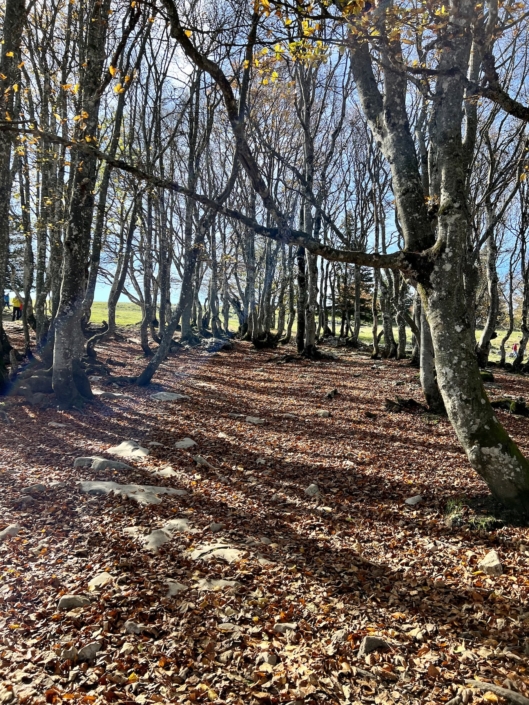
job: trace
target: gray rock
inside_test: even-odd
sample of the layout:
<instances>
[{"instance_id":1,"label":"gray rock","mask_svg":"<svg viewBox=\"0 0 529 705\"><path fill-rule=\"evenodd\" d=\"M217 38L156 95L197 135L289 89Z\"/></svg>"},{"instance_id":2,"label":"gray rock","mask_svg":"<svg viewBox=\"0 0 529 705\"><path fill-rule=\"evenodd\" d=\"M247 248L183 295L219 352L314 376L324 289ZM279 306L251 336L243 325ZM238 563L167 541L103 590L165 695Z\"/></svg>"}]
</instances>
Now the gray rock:
<instances>
[{"instance_id":1,"label":"gray rock","mask_svg":"<svg viewBox=\"0 0 529 705\"><path fill-rule=\"evenodd\" d=\"M151 399L162 402L171 401L180 401L187 400L190 398L189 396L176 393L166 392L159 392L151 396Z\"/></svg>"},{"instance_id":2,"label":"gray rock","mask_svg":"<svg viewBox=\"0 0 529 705\"><path fill-rule=\"evenodd\" d=\"M383 638L375 636L367 636L362 640L358 654L358 658L362 658L374 651L383 650L390 648L389 645Z\"/></svg>"},{"instance_id":3,"label":"gray rock","mask_svg":"<svg viewBox=\"0 0 529 705\"><path fill-rule=\"evenodd\" d=\"M125 485L110 481L84 481L80 483L81 491L87 493L94 495L107 495L113 492L117 495L122 497L126 497L135 501L141 505L152 505L161 503L160 495L183 496L188 493L184 490L179 490L172 488L133 484Z\"/></svg>"},{"instance_id":4,"label":"gray rock","mask_svg":"<svg viewBox=\"0 0 529 705\"><path fill-rule=\"evenodd\" d=\"M180 449L188 449L197 445L195 441L187 437L182 440L177 442L176 442L174 447Z\"/></svg>"},{"instance_id":5,"label":"gray rock","mask_svg":"<svg viewBox=\"0 0 529 705\"><path fill-rule=\"evenodd\" d=\"M88 644L79 650L78 655L78 661L92 661L96 656L102 647L102 643L100 641L96 641Z\"/></svg>"},{"instance_id":6,"label":"gray rock","mask_svg":"<svg viewBox=\"0 0 529 705\"><path fill-rule=\"evenodd\" d=\"M316 415L321 418L329 418L331 417L331 413L328 411L324 410L320 410L316 412Z\"/></svg>"},{"instance_id":7,"label":"gray rock","mask_svg":"<svg viewBox=\"0 0 529 705\"><path fill-rule=\"evenodd\" d=\"M171 467L173 466L166 466L166 467L162 469L155 472L155 474L159 476L159 477L166 478L174 477L178 476L178 473Z\"/></svg>"},{"instance_id":8,"label":"gray rock","mask_svg":"<svg viewBox=\"0 0 529 705\"><path fill-rule=\"evenodd\" d=\"M56 428L66 428L68 424L64 424L56 422L50 422L49 421L48 426Z\"/></svg>"},{"instance_id":9,"label":"gray rock","mask_svg":"<svg viewBox=\"0 0 529 705\"><path fill-rule=\"evenodd\" d=\"M132 470L133 468L129 465L120 461L112 460L104 458L97 458L92 461L91 469L100 471L108 469L127 470Z\"/></svg>"},{"instance_id":10,"label":"gray rock","mask_svg":"<svg viewBox=\"0 0 529 705\"><path fill-rule=\"evenodd\" d=\"M151 532L151 533L144 537L142 543L145 548L150 551L157 552L159 548L171 540L171 533L167 532L162 529L158 529Z\"/></svg>"},{"instance_id":11,"label":"gray rock","mask_svg":"<svg viewBox=\"0 0 529 705\"><path fill-rule=\"evenodd\" d=\"M36 500L30 495L23 495L23 496L17 499L16 501L16 505L18 508L22 508L22 509L33 505L36 504Z\"/></svg>"},{"instance_id":12,"label":"gray rock","mask_svg":"<svg viewBox=\"0 0 529 705\"><path fill-rule=\"evenodd\" d=\"M222 530L224 524L212 522L208 527L211 532L216 533Z\"/></svg>"},{"instance_id":13,"label":"gray rock","mask_svg":"<svg viewBox=\"0 0 529 705\"><path fill-rule=\"evenodd\" d=\"M130 634L134 634L138 635L142 633L144 629L144 625L138 624L131 620L127 620L124 625L125 631Z\"/></svg>"},{"instance_id":14,"label":"gray rock","mask_svg":"<svg viewBox=\"0 0 529 705\"><path fill-rule=\"evenodd\" d=\"M83 456L75 459L74 462L74 468L81 467L91 467L95 459L104 460L104 458L95 456Z\"/></svg>"},{"instance_id":15,"label":"gray rock","mask_svg":"<svg viewBox=\"0 0 529 705\"><path fill-rule=\"evenodd\" d=\"M216 544L204 544L196 548L190 555L192 560L208 560L211 558L219 558L229 563L235 562L241 559L242 555L242 552L225 544L218 543Z\"/></svg>"},{"instance_id":16,"label":"gray rock","mask_svg":"<svg viewBox=\"0 0 529 705\"><path fill-rule=\"evenodd\" d=\"M334 390L331 390L325 394L325 397L329 399L334 399L338 394L338 390L336 389L332 389Z\"/></svg>"},{"instance_id":17,"label":"gray rock","mask_svg":"<svg viewBox=\"0 0 529 705\"><path fill-rule=\"evenodd\" d=\"M420 503L423 499L424 498L420 495L416 495L405 500L405 504L406 504L410 506L414 506Z\"/></svg>"},{"instance_id":18,"label":"gray rock","mask_svg":"<svg viewBox=\"0 0 529 705\"><path fill-rule=\"evenodd\" d=\"M127 396L123 394L114 392L107 391L103 391L99 396L99 398L104 399L112 399L123 398L127 398Z\"/></svg>"},{"instance_id":19,"label":"gray rock","mask_svg":"<svg viewBox=\"0 0 529 705\"><path fill-rule=\"evenodd\" d=\"M284 413L286 414L283 414L283 418L289 420L297 420L298 418L296 415L288 413Z\"/></svg>"},{"instance_id":20,"label":"gray rock","mask_svg":"<svg viewBox=\"0 0 529 705\"><path fill-rule=\"evenodd\" d=\"M210 468L215 469L207 460L200 455L197 455L193 457L193 459L197 465Z\"/></svg>"},{"instance_id":21,"label":"gray rock","mask_svg":"<svg viewBox=\"0 0 529 705\"><path fill-rule=\"evenodd\" d=\"M58 610L69 610L77 608L86 606L90 604L90 600L87 596L67 594L62 596L59 600L58 605Z\"/></svg>"},{"instance_id":22,"label":"gray rock","mask_svg":"<svg viewBox=\"0 0 529 705\"><path fill-rule=\"evenodd\" d=\"M127 440L119 444L119 445L108 448L107 452L118 457L133 458L142 458L147 457L151 452L146 448L141 447L135 440Z\"/></svg>"},{"instance_id":23,"label":"gray rock","mask_svg":"<svg viewBox=\"0 0 529 705\"><path fill-rule=\"evenodd\" d=\"M314 483L310 485L305 489L305 495L306 493L309 497L313 497L318 495L319 494L319 490L318 485Z\"/></svg>"},{"instance_id":24,"label":"gray rock","mask_svg":"<svg viewBox=\"0 0 529 705\"><path fill-rule=\"evenodd\" d=\"M294 631L297 627L297 623L276 623L273 628L274 632L282 634L288 633L290 631Z\"/></svg>"},{"instance_id":25,"label":"gray rock","mask_svg":"<svg viewBox=\"0 0 529 705\"><path fill-rule=\"evenodd\" d=\"M168 590L166 597L172 597L177 595L190 589L185 585L176 581L167 580Z\"/></svg>"},{"instance_id":26,"label":"gray rock","mask_svg":"<svg viewBox=\"0 0 529 705\"><path fill-rule=\"evenodd\" d=\"M38 483L33 485L32 485L22 489L21 494L25 495L29 495L38 494L42 492L45 492L47 488L44 484Z\"/></svg>"},{"instance_id":27,"label":"gray rock","mask_svg":"<svg viewBox=\"0 0 529 705\"><path fill-rule=\"evenodd\" d=\"M74 661L77 659L78 655L78 650L75 646L71 646L73 647L67 649L63 649L60 656L62 660L67 660Z\"/></svg>"},{"instance_id":28,"label":"gray rock","mask_svg":"<svg viewBox=\"0 0 529 705\"><path fill-rule=\"evenodd\" d=\"M4 530L0 531L0 543L11 537L17 536L20 530L21 530L21 526L17 524L12 524L7 526Z\"/></svg>"},{"instance_id":29,"label":"gray rock","mask_svg":"<svg viewBox=\"0 0 529 705\"><path fill-rule=\"evenodd\" d=\"M217 338L211 338L202 340L201 345L206 351L212 353L217 352L221 350L232 350L234 346L230 340L225 340Z\"/></svg>"},{"instance_id":30,"label":"gray rock","mask_svg":"<svg viewBox=\"0 0 529 705\"><path fill-rule=\"evenodd\" d=\"M90 590L95 590L104 587L113 581L112 576L108 572L104 571L93 578L89 581L88 586Z\"/></svg>"},{"instance_id":31,"label":"gray rock","mask_svg":"<svg viewBox=\"0 0 529 705\"><path fill-rule=\"evenodd\" d=\"M219 631L226 632L233 632L240 631L241 627L237 624L229 623L225 622L227 623L222 623L216 626Z\"/></svg>"},{"instance_id":32,"label":"gray rock","mask_svg":"<svg viewBox=\"0 0 529 705\"><path fill-rule=\"evenodd\" d=\"M488 575L495 576L502 575L503 571L502 563L498 554L495 550L491 550L478 564L478 569L482 571Z\"/></svg>"},{"instance_id":33,"label":"gray rock","mask_svg":"<svg viewBox=\"0 0 529 705\"><path fill-rule=\"evenodd\" d=\"M265 423L265 420L257 417L251 416L246 416L245 419L246 422L255 425L261 425Z\"/></svg>"}]
</instances>

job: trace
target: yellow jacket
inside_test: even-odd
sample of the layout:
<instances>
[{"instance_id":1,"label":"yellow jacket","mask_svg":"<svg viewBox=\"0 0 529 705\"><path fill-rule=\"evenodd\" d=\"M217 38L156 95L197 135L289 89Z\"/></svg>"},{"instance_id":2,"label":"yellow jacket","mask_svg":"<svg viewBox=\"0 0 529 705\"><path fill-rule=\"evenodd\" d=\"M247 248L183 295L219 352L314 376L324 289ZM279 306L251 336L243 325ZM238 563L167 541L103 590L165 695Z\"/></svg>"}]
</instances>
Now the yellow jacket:
<instances>
[{"instance_id":1,"label":"yellow jacket","mask_svg":"<svg viewBox=\"0 0 529 705\"><path fill-rule=\"evenodd\" d=\"M16 297L15 296L12 300L12 306L15 308L20 308L22 305L21 301Z\"/></svg>"}]
</instances>

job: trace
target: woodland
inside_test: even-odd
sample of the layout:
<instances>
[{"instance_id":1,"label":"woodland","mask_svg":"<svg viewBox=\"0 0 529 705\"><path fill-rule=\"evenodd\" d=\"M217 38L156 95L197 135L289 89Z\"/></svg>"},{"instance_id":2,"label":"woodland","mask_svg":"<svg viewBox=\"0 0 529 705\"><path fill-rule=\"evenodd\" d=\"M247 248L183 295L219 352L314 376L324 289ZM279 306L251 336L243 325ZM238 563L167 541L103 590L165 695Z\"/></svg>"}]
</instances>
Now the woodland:
<instances>
[{"instance_id":1,"label":"woodland","mask_svg":"<svg viewBox=\"0 0 529 705\"><path fill-rule=\"evenodd\" d=\"M0 325L0 704L89 703L505 703L529 704L529 382L529 4L512 0L218 0L5 0L0 9L0 288L4 304ZM138 322L125 321L124 310L138 312Z\"/></svg>"}]
</instances>

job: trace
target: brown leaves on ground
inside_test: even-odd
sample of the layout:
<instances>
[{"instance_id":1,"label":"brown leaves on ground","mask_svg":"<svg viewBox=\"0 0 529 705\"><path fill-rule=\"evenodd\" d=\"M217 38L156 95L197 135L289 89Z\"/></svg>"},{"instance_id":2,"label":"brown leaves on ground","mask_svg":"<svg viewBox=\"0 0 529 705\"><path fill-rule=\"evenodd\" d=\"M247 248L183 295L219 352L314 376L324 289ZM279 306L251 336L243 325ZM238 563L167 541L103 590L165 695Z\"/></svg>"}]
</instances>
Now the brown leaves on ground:
<instances>
[{"instance_id":1,"label":"brown leaves on ground","mask_svg":"<svg viewBox=\"0 0 529 705\"><path fill-rule=\"evenodd\" d=\"M195 348L169 357L150 388L119 387L122 397L100 399L79 411L38 410L13 397L3 405L13 423L2 425L0 464L1 529L19 523L21 532L0 544L0 703L311 703L384 703L503 702L496 694L466 687L466 680L482 680L529 695L528 529L497 522L487 514L487 487L471 472L447 421L418 412L397 414L386 411L384 399L399 396L422 401L417 374L406 362L374 363L364 354L346 351L338 361L267 363L270 355L238 342L233 352L210 355ZM81 494L80 479L167 486L188 491L184 496L162 496L160 505L143 506L120 497ZM100 455L126 439L151 449L149 457L127 460L133 470L73 468L77 456ZM126 375L136 374L143 364L136 344L126 340L101 349L98 355L127 363ZM188 520L155 554L144 549L142 537L180 517ZM528 395L527 381L498 373L498 394ZM528 420L498 412L526 453ZM503 575L488 576L477 565L492 548L499 553ZM389 647L358 658L360 643L369 635L382 637ZM65 594L87 595L89 605L58 611L58 600ZM150 395L163 390L189 395L189 401L154 402ZM80 649L94 643L94 659L80 660ZM188 437L198 445L184 450L173 445ZM89 581L106 572L111 575L90 591ZM113 391L105 379L93 383L95 388ZM421 494L419 504L407 505L404 500ZM245 421L248 416L265 420L261 425ZM45 490L22 490L41 482ZM317 494L304 492L310 485L317 485ZM204 546L207 559L195 559ZM209 463L197 465L197 455Z\"/></svg>"}]
</instances>

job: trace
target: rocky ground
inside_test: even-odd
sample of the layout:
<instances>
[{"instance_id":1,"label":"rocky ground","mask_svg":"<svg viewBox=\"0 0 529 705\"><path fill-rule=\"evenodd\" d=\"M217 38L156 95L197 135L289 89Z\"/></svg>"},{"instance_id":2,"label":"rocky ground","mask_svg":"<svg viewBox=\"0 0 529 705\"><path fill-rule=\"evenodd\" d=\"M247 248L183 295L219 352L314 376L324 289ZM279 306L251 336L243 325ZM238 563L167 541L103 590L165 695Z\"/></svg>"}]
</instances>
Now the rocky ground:
<instances>
[{"instance_id":1,"label":"rocky ground","mask_svg":"<svg viewBox=\"0 0 529 705\"><path fill-rule=\"evenodd\" d=\"M282 363L273 353L236 342L233 351L211 353L202 348L172 353L149 388L114 386L107 376L92 380L98 398L80 411L44 410L17 396L4 400L0 424L0 703L241 703L440 703L521 702L529 695L529 530L503 518L489 500L486 487L469 468L448 422L420 411L388 412L385 398L421 398L417 372L405 362L372 362L367 354L338 348L336 361ZM127 340L98 347L98 359L117 361L116 375L136 375L144 364L137 338L129 331ZM497 373L488 388L491 397L529 396L526 379ZM529 454L528 419L497 411L524 451ZM16 340L20 324L7 324Z\"/></svg>"}]
</instances>

